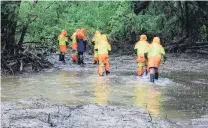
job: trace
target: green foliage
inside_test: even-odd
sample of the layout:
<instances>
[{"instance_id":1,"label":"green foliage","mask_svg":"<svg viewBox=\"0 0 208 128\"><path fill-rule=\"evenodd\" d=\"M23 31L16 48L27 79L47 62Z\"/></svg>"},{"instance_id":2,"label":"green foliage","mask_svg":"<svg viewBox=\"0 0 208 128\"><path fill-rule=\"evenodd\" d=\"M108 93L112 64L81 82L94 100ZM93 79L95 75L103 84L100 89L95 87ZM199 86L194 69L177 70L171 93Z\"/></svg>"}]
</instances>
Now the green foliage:
<instances>
[{"instance_id":1,"label":"green foliage","mask_svg":"<svg viewBox=\"0 0 208 128\"><path fill-rule=\"evenodd\" d=\"M73 1L58 2L48 1L50 2L41 1L34 5L30 2L23 2L21 3L19 19L19 26L29 23L29 25L25 39L25 42L30 42L34 41L35 42L39 41L42 42L44 38L56 39L60 33L61 29L66 29L71 36L78 28L86 28L87 30L88 40L93 35L96 30L98 30L104 33L111 35L124 35L124 22L125 18L124 16L131 12L130 7L130 2L99 2L100 1L94 2L91 1L87 2L71 2ZM30 20L35 17L37 17L35 20L30 23ZM56 42L53 43L56 45Z\"/></svg>"},{"instance_id":2,"label":"green foliage","mask_svg":"<svg viewBox=\"0 0 208 128\"><path fill-rule=\"evenodd\" d=\"M131 1L110 1L106 2L102 1L84 1L86 2L78 1L39 1L35 4L31 2L26 1L22 1L20 9L18 24L20 26L17 31L21 31L22 27L26 24L29 24L25 38L24 42L31 42L50 43L53 47L57 45L57 38L60 33L61 29L67 29L69 37L79 28L86 28L87 32L87 36L89 40L90 40L95 31L98 30L108 35L109 38L115 39L115 37L133 38L130 36L134 34L137 36L143 33L153 36L158 34L165 33L169 36L174 35L180 35L181 27L180 29L181 23L179 14L176 15L177 11L173 9L174 2L150 2L149 8L144 10L137 15L133 11L131 5ZM21 34L19 33L17 37Z\"/></svg>"}]
</instances>

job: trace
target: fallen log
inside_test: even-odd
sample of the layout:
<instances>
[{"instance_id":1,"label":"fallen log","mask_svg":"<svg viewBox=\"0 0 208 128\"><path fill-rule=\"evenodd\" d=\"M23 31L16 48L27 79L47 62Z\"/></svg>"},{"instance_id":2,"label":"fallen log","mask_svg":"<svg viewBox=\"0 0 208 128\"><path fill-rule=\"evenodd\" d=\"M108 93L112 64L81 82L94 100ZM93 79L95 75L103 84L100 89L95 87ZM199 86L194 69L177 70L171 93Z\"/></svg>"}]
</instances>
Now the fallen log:
<instances>
[{"instance_id":1,"label":"fallen log","mask_svg":"<svg viewBox=\"0 0 208 128\"><path fill-rule=\"evenodd\" d=\"M174 44L173 43L169 44L166 45L165 48L166 49L169 51L175 51L173 52L178 51L182 51L183 52L187 50L188 49L193 49L191 48L195 49L202 48L207 48L208 46L208 42L194 42L190 43L191 41L189 40L191 39L187 40L186 41ZM181 38L180 42L182 40Z\"/></svg>"},{"instance_id":2,"label":"fallen log","mask_svg":"<svg viewBox=\"0 0 208 128\"><path fill-rule=\"evenodd\" d=\"M44 59L42 55L38 55L42 53L38 53L38 54L34 51L29 51L28 48L29 50L28 46L27 48L23 50L23 51L19 53L15 56L9 55L4 53L1 59L2 65L1 64L2 68L1 72L3 76L4 75L10 74L14 75L19 72L26 71L24 68L25 67L32 64L33 68L31 69L36 72L42 70L44 68L48 68L52 66L52 64L46 60Z\"/></svg>"},{"instance_id":3,"label":"fallen log","mask_svg":"<svg viewBox=\"0 0 208 128\"><path fill-rule=\"evenodd\" d=\"M189 49L185 51L187 52L185 53L195 53L204 54L208 54L208 50L200 50L202 49L198 50Z\"/></svg>"}]
</instances>

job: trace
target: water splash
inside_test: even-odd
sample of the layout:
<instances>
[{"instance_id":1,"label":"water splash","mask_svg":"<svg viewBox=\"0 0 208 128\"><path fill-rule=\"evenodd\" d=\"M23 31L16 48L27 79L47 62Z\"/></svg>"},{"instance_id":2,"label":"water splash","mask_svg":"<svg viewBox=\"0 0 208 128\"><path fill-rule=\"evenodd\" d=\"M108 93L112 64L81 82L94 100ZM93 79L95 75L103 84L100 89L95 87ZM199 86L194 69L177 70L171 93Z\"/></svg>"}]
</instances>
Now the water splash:
<instances>
[{"instance_id":1,"label":"water splash","mask_svg":"<svg viewBox=\"0 0 208 128\"><path fill-rule=\"evenodd\" d=\"M148 74L149 75L137 76L137 81L140 83L144 83L152 85L163 86L168 86L173 85L174 82L171 80L167 78L159 77L159 78L157 81L156 79L154 83L151 83L150 80L150 75Z\"/></svg>"}]
</instances>

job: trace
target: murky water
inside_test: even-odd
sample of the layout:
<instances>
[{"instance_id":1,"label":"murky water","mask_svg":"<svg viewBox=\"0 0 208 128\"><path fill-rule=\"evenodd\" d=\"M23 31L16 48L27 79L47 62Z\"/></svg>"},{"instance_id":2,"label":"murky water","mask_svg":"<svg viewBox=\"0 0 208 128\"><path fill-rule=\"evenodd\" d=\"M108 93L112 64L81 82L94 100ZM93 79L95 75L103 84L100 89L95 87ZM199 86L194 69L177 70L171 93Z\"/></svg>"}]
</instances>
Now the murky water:
<instances>
[{"instance_id":1,"label":"murky water","mask_svg":"<svg viewBox=\"0 0 208 128\"><path fill-rule=\"evenodd\" d=\"M99 77L96 72L86 71L81 72L81 71L76 72L68 71L57 71L59 72L37 74L33 75L4 78L1 79L1 97L2 101L7 101L15 99L32 98L38 98L42 97L51 99L63 104L88 104L111 105L134 106L138 106L146 108L149 110L152 116L161 117L167 117L172 119L189 120L187 119L197 118L203 115L207 114L208 102L208 95L207 74L192 73L184 72L173 72L164 74L155 84L148 83L148 77L139 77L135 76L135 72L115 72L106 77Z\"/></svg>"}]
</instances>

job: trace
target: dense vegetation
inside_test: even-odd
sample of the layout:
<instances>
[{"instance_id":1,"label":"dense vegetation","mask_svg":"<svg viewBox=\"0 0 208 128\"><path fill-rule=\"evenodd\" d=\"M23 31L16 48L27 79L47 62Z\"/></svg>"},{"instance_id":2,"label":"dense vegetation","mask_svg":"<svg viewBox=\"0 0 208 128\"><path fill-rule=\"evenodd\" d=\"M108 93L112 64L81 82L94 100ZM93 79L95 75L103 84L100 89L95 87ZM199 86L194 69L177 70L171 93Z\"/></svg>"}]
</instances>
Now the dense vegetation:
<instances>
[{"instance_id":1,"label":"dense vegetation","mask_svg":"<svg viewBox=\"0 0 208 128\"><path fill-rule=\"evenodd\" d=\"M40 62L34 60L41 60L40 55L36 54L32 51L42 50L50 52L54 52L58 51L57 46L57 38L62 28L68 31L69 38L77 28L86 28L89 41L96 30L100 30L102 33L106 33L116 52L120 51L127 52L127 51L131 52L132 45L138 40L138 36L143 33L148 34L148 39L150 42L153 36L157 36L161 37L162 42L166 49L173 52L179 52L192 51L200 53L208 53L208 45L207 41L208 35L208 2L198 1L172 1L174 2L166 1L162 2L148 1L113 1L109 2L93 1L86 2L72 1L32 1L12 2L5 1L1 3L1 19L2 23L1 28L2 33L1 38L1 47L2 65L11 70L13 65L17 65L21 67L23 63L35 62L44 67ZM15 57L17 60L11 62Z\"/></svg>"}]
</instances>

